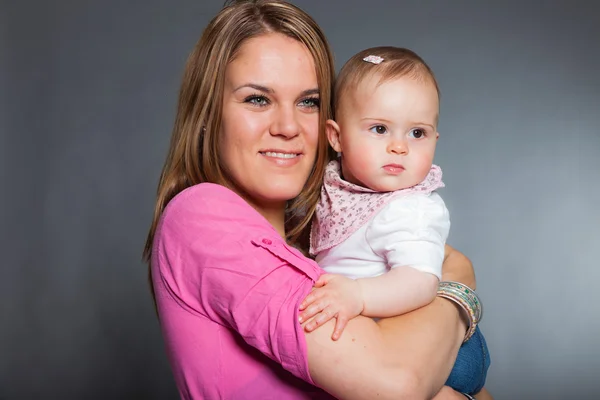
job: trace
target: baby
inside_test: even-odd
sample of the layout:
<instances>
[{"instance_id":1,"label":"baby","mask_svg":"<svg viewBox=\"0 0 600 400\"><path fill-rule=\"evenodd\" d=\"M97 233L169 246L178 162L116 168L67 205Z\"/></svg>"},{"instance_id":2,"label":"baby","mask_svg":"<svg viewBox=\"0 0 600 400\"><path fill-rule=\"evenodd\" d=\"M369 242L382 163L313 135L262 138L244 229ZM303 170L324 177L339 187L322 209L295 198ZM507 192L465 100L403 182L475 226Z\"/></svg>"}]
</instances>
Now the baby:
<instances>
[{"instance_id":1,"label":"baby","mask_svg":"<svg viewBox=\"0 0 600 400\"><path fill-rule=\"evenodd\" d=\"M432 164L438 139L439 91L433 72L418 55L407 49L388 47L366 49L352 57L340 71L335 88L335 121L327 121L328 140L341 159L330 162L326 170L321 197L311 231L310 250L326 273L316 283L316 288L301 305L301 321L308 321L306 328L309 332L333 317L337 320L332 339L338 340L348 320L360 314L375 318L399 315L429 304L436 296L444 258L444 249L450 226L449 213L442 199L435 191L443 186L441 168ZM472 346L469 355L463 355L469 368L455 378L453 389L468 392L478 391L483 385L489 361L484 339L478 331L463 347ZM476 357L477 368L470 357Z\"/></svg>"}]
</instances>

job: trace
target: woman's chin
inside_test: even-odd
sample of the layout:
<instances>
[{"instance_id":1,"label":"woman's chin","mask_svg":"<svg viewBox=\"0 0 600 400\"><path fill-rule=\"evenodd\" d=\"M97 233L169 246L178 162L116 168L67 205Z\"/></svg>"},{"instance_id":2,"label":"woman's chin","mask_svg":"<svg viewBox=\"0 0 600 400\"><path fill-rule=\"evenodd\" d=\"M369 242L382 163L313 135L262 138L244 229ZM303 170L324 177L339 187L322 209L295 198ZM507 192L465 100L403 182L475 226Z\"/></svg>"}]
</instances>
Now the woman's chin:
<instances>
[{"instance_id":1,"label":"woman's chin","mask_svg":"<svg viewBox=\"0 0 600 400\"><path fill-rule=\"evenodd\" d=\"M295 184L291 182L272 182L263 189L260 197L266 202L273 203L284 203L297 197L302 191L303 185Z\"/></svg>"}]
</instances>

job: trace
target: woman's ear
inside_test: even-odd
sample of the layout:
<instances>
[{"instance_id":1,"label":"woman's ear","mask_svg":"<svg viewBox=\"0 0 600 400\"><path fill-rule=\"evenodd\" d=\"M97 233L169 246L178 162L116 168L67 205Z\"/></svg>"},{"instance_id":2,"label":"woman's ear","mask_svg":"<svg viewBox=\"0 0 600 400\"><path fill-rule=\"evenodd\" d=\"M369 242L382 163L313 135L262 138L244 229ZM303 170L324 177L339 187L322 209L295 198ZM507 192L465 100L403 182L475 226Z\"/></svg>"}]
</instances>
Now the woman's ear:
<instances>
[{"instance_id":1,"label":"woman's ear","mask_svg":"<svg viewBox=\"0 0 600 400\"><path fill-rule=\"evenodd\" d=\"M331 146L336 152L341 153L342 149L340 138L340 129L338 124L333 120L330 119L326 121L326 132L328 140Z\"/></svg>"}]
</instances>

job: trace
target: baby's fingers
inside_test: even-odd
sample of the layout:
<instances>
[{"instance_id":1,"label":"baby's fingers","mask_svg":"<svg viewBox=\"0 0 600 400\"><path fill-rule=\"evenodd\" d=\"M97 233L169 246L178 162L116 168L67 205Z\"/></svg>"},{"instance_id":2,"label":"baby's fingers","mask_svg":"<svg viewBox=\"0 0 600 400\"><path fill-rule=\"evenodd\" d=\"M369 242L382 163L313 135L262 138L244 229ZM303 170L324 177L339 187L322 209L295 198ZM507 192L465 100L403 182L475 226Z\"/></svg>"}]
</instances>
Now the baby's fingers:
<instances>
[{"instance_id":1,"label":"baby's fingers","mask_svg":"<svg viewBox=\"0 0 600 400\"><path fill-rule=\"evenodd\" d=\"M314 286L315 287L317 288L325 286L335 275L329 274L322 274L315 283Z\"/></svg>"},{"instance_id":2,"label":"baby's fingers","mask_svg":"<svg viewBox=\"0 0 600 400\"><path fill-rule=\"evenodd\" d=\"M345 317L338 314L334 331L332 336L332 340L336 341L340 338L348 322L348 318Z\"/></svg>"},{"instance_id":3,"label":"baby's fingers","mask_svg":"<svg viewBox=\"0 0 600 400\"><path fill-rule=\"evenodd\" d=\"M318 289L314 289L311 293L309 293L305 299L302 302L299 307L299 310L303 310L305 309L313 303L322 298L325 294L326 293L322 290Z\"/></svg>"},{"instance_id":4,"label":"baby's fingers","mask_svg":"<svg viewBox=\"0 0 600 400\"><path fill-rule=\"evenodd\" d=\"M317 301L311 304L302 311L299 316L299 322L302 323L308 320L316 315L324 309L328 304L323 301Z\"/></svg>"},{"instance_id":5,"label":"baby's fingers","mask_svg":"<svg viewBox=\"0 0 600 400\"><path fill-rule=\"evenodd\" d=\"M324 309L314 318L307 324L306 324L305 328L307 332L311 332L331 319L336 316L336 312L334 312L330 306Z\"/></svg>"}]
</instances>

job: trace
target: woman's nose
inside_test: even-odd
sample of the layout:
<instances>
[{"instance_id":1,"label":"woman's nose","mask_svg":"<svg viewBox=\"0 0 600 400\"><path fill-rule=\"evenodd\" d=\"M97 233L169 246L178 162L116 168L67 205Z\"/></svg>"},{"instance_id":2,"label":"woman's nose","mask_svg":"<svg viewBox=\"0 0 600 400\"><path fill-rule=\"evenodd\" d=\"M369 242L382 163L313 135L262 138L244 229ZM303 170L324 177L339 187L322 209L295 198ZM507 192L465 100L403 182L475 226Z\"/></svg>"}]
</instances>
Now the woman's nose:
<instances>
[{"instance_id":1,"label":"woman's nose","mask_svg":"<svg viewBox=\"0 0 600 400\"><path fill-rule=\"evenodd\" d=\"M272 135L277 136L283 136L287 138L292 138L299 134L300 129L299 126L300 126L297 120L296 111L295 107L281 106L276 109L276 114L272 125L270 130Z\"/></svg>"}]
</instances>

